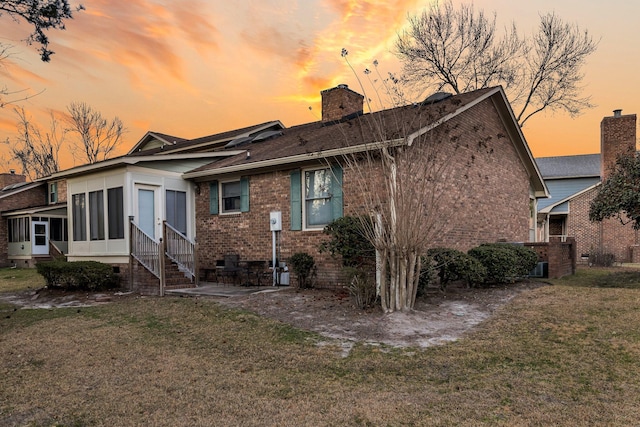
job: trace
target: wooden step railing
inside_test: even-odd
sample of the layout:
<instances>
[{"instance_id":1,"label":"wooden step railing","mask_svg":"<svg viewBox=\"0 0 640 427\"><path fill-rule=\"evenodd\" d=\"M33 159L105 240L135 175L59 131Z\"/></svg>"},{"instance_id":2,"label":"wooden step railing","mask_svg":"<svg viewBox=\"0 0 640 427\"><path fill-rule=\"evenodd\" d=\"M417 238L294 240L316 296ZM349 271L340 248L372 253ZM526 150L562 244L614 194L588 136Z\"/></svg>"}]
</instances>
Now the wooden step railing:
<instances>
[{"instance_id":1,"label":"wooden step railing","mask_svg":"<svg viewBox=\"0 0 640 427\"><path fill-rule=\"evenodd\" d=\"M191 281L198 285L196 246L196 242L193 242L165 221L163 221L163 240L165 243L165 253L169 259L173 261L178 266L179 270L188 275Z\"/></svg>"},{"instance_id":2,"label":"wooden step railing","mask_svg":"<svg viewBox=\"0 0 640 427\"><path fill-rule=\"evenodd\" d=\"M162 239L158 242L138 227L133 220L133 216L129 218L130 226L130 263L129 267L130 281L130 286L133 286L133 259L137 260L141 265L159 279L160 285L159 294L163 296L166 283L164 263L164 256L160 256L165 252Z\"/></svg>"}]
</instances>

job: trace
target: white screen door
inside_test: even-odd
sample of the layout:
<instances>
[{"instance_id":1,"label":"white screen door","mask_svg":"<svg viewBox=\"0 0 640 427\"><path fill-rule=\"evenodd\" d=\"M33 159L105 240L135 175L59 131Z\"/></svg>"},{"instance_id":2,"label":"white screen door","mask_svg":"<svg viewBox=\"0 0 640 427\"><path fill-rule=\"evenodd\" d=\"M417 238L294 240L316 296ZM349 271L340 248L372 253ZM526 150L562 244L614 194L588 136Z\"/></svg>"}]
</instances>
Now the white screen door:
<instances>
[{"instance_id":1,"label":"white screen door","mask_svg":"<svg viewBox=\"0 0 640 427\"><path fill-rule=\"evenodd\" d=\"M32 221L31 237L32 243L32 255L49 255L49 234L48 230L49 226L48 222L36 221Z\"/></svg>"}]
</instances>

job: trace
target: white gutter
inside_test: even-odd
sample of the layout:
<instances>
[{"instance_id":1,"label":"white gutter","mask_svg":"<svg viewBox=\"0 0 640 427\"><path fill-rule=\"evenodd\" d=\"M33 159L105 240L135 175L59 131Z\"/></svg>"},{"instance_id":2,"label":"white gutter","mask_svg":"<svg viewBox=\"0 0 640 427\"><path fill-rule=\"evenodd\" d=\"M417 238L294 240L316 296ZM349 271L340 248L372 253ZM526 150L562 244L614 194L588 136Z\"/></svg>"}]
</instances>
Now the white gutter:
<instances>
[{"instance_id":1,"label":"white gutter","mask_svg":"<svg viewBox=\"0 0 640 427\"><path fill-rule=\"evenodd\" d=\"M335 157L392 146L399 146L406 143L404 138L399 139L389 140L346 147L297 155L283 158L278 158L255 162L229 166L220 168L192 172L188 172L182 175L182 178L187 179L200 178L214 175L218 175L243 171L250 169L254 169L270 167L301 162L305 161L330 157Z\"/></svg>"},{"instance_id":2,"label":"white gutter","mask_svg":"<svg viewBox=\"0 0 640 427\"><path fill-rule=\"evenodd\" d=\"M147 156L132 156L115 158L92 164L80 166L37 179L35 182L47 181L85 173L116 166L134 165L140 163L165 161L169 160L200 159L205 158L228 157L234 156L243 153L245 150L227 150L221 151L200 153L178 154L159 154Z\"/></svg>"}]
</instances>

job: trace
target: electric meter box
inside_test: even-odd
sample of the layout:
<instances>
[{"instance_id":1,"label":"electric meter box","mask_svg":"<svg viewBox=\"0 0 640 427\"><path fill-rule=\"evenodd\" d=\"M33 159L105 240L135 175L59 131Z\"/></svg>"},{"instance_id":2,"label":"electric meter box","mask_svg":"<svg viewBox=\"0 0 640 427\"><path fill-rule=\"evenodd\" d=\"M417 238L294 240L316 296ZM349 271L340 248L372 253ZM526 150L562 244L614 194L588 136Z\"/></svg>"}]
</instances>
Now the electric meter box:
<instances>
[{"instance_id":1,"label":"electric meter box","mask_svg":"<svg viewBox=\"0 0 640 427\"><path fill-rule=\"evenodd\" d=\"M270 213L270 230L273 231L281 231L282 229L282 223L281 212L279 211L273 211L271 212Z\"/></svg>"}]
</instances>

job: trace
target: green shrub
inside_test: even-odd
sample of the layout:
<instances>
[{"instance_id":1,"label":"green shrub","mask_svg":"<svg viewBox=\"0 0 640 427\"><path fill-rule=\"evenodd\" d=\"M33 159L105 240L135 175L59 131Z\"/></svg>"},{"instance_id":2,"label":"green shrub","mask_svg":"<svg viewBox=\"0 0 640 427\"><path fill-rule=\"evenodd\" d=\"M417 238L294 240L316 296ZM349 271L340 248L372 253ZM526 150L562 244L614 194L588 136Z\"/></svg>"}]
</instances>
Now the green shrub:
<instances>
[{"instance_id":1,"label":"green shrub","mask_svg":"<svg viewBox=\"0 0 640 427\"><path fill-rule=\"evenodd\" d=\"M438 279L436 264L432 258L428 256L423 256L422 259L421 270L417 290L416 296L419 297L425 295L427 290L432 284L437 283Z\"/></svg>"},{"instance_id":2,"label":"green shrub","mask_svg":"<svg viewBox=\"0 0 640 427\"><path fill-rule=\"evenodd\" d=\"M315 266L315 262L312 256L306 253L301 252L293 255L289 260L289 264L296 275L298 282L298 287L303 288L308 288L312 287L311 279Z\"/></svg>"},{"instance_id":3,"label":"green shrub","mask_svg":"<svg viewBox=\"0 0 640 427\"><path fill-rule=\"evenodd\" d=\"M610 267L615 263L615 255L611 253L608 253L600 251L596 251L589 254L589 266Z\"/></svg>"},{"instance_id":4,"label":"green shrub","mask_svg":"<svg viewBox=\"0 0 640 427\"><path fill-rule=\"evenodd\" d=\"M366 309L374 306L377 300L377 296L375 272L368 270L359 269L351 267L345 267L345 272L347 275L348 285L348 289L355 306L361 309Z\"/></svg>"},{"instance_id":5,"label":"green shrub","mask_svg":"<svg viewBox=\"0 0 640 427\"><path fill-rule=\"evenodd\" d=\"M114 273L111 265L93 261L85 261L69 262L58 260L53 261L38 263L36 266L38 273L44 277L49 287L61 288L65 290L76 290L97 291L119 287L118 275Z\"/></svg>"},{"instance_id":6,"label":"green shrub","mask_svg":"<svg viewBox=\"0 0 640 427\"><path fill-rule=\"evenodd\" d=\"M485 268L487 273L485 283L510 283L527 276L532 269L536 266L538 258L536 253L530 249L520 245L504 243L496 243L492 244L484 244L472 249L467 253L478 260Z\"/></svg>"},{"instance_id":7,"label":"green shrub","mask_svg":"<svg viewBox=\"0 0 640 427\"><path fill-rule=\"evenodd\" d=\"M448 283L461 280L465 282L468 287L485 281L486 273L486 268L476 259L458 250L446 248L432 248L427 253L428 257L433 261L433 267L437 273L440 283L440 289L444 291Z\"/></svg>"},{"instance_id":8,"label":"green shrub","mask_svg":"<svg viewBox=\"0 0 640 427\"><path fill-rule=\"evenodd\" d=\"M323 232L331 237L330 241L323 242L320 246L320 252L328 252L333 256L339 255L342 259L343 266L348 267L356 267L366 264L372 265L375 261L375 250L373 246L367 239L363 231L363 227L372 227L371 220L367 217L361 217L345 216L333 221L324 228Z\"/></svg>"}]
</instances>

